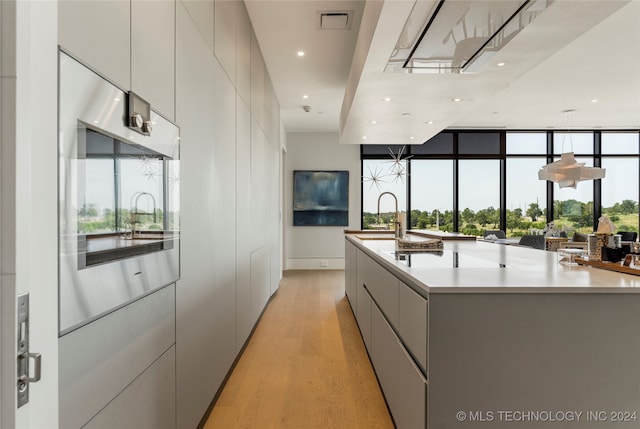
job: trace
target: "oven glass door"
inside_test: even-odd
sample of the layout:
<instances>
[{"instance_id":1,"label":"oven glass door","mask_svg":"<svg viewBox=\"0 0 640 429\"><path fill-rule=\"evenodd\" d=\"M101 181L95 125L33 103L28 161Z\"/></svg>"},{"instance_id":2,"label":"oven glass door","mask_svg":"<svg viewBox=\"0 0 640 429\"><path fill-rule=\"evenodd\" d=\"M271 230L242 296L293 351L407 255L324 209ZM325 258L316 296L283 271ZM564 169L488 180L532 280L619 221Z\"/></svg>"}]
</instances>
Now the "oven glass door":
<instances>
[{"instance_id":1,"label":"oven glass door","mask_svg":"<svg viewBox=\"0 0 640 429\"><path fill-rule=\"evenodd\" d=\"M180 227L179 128L152 110L149 115L154 130L147 136L128 128L127 94L65 53L59 52L59 229L59 334L63 335L176 281L180 273L179 231Z\"/></svg>"}]
</instances>

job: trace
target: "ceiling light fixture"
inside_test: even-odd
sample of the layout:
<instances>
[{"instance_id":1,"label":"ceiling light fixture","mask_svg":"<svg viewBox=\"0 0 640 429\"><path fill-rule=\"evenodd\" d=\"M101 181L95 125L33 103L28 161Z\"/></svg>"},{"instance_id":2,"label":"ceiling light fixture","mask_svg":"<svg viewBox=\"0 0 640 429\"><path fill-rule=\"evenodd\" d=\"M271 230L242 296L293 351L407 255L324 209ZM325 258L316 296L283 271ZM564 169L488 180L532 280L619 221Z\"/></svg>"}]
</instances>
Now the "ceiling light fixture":
<instances>
[{"instance_id":1,"label":"ceiling light fixture","mask_svg":"<svg viewBox=\"0 0 640 429\"><path fill-rule=\"evenodd\" d=\"M593 103L597 103L598 101L598 99L592 99L591 102Z\"/></svg>"},{"instance_id":2,"label":"ceiling light fixture","mask_svg":"<svg viewBox=\"0 0 640 429\"><path fill-rule=\"evenodd\" d=\"M504 62L500 62L495 65L498 67L503 67L507 64Z\"/></svg>"},{"instance_id":3,"label":"ceiling light fixture","mask_svg":"<svg viewBox=\"0 0 640 429\"><path fill-rule=\"evenodd\" d=\"M539 180L548 180L559 184L560 188L570 187L575 189L578 182L582 181L600 179L605 178L605 169L597 167L586 167L584 163L577 162L574 156L572 145L572 139L569 131L563 136L562 151L560 160L545 165L539 170L538 175ZM564 152L564 144L567 134L571 145L571 152ZM574 110L564 110L565 120L571 114L575 112Z\"/></svg>"},{"instance_id":4,"label":"ceiling light fixture","mask_svg":"<svg viewBox=\"0 0 640 429\"><path fill-rule=\"evenodd\" d=\"M459 98L455 98L451 101L455 102L459 102L463 99Z\"/></svg>"},{"instance_id":5,"label":"ceiling light fixture","mask_svg":"<svg viewBox=\"0 0 640 429\"><path fill-rule=\"evenodd\" d=\"M430 125L434 123L434 121L427 121L426 124Z\"/></svg>"},{"instance_id":6,"label":"ceiling light fixture","mask_svg":"<svg viewBox=\"0 0 640 429\"><path fill-rule=\"evenodd\" d=\"M377 121L376 120L372 120L371 122L370 120L370 124L377 124Z\"/></svg>"},{"instance_id":7,"label":"ceiling light fixture","mask_svg":"<svg viewBox=\"0 0 640 429\"><path fill-rule=\"evenodd\" d=\"M392 99L390 97L386 97L382 100L385 102L390 102Z\"/></svg>"},{"instance_id":8,"label":"ceiling light fixture","mask_svg":"<svg viewBox=\"0 0 640 429\"><path fill-rule=\"evenodd\" d=\"M302 57L305 55L305 52L300 50L300 51L297 52L297 56Z\"/></svg>"},{"instance_id":9,"label":"ceiling light fixture","mask_svg":"<svg viewBox=\"0 0 640 429\"><path fill-rule=\"evenodd\" d=\"M363 141L364 140L368 139L367 138L366 134L365 136L362 136Z\"/></svg>"},{"instance_id":10,"label":"ceiling light fixture","mask_svg":"<svg viewBox=\"0 0 640 429\"><path fill-rule=\"evenodd\" d=\"M308 99L309 96L305 94L306 95L301 96L304 98L302 99Z\"/></svg>"}]
</instances>

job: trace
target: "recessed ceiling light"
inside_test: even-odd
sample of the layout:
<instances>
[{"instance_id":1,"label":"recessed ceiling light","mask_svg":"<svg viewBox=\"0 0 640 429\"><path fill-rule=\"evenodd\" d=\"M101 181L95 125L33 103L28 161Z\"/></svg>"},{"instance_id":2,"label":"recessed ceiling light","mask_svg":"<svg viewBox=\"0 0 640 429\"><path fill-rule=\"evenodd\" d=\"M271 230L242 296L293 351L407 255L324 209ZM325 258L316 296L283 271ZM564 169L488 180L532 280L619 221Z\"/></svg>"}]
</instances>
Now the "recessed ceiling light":
<instances>
[{"instance_id":1,"label":"recessed ceiling light","mask_svg":"<svg viewBox=\"0 0 640 429\"><path fill-rule=\"evenodd\" d=\"M459 98L455 98L451 101L455 102L459 102L463 99Z\"/></svg>"},{"instance_id":2,"label":"recessed ceiling light","mask_svg":"<svg viewBox=\"0 0 640 429\"><path fill-rule=\"evenodd\" d=\"M377 124L377 121L376 120L372 120L371 122L370 120L370 124Z\"/></svg>"},{"instance_id":3,"label":"recessed ceiling light","mask_svg":"<svg viewBox=\"0 0 640 429\"><path fill-rule=\"evenodd\" d=\"M364 140L368 139L367 138L366 134L365 136L362 136L363 141Z\"/></svg>"},{"instance_id":4,"label":"recessed ceiling light","mask_svg":"<svg viewBox=\"0 0 640 429\"><path fill-rule=\"evenodd\" d=\"M591 102L593 103L597 103L598 101L598 99L592 99Z\"/></svg>"},{"instance_id":5,"label":"recessed ceiling light","mask_svg":"<svg viewBox=\"0 0 640 429\"><path fill-rule=\"evenodd\" d=\"M383 101L388 102L390 102L392 99L389 97L385 97L383 100Z\"/></svg>"},{"instance_id":6,"label":"recessed ceiling light","mask_svg":"<svg viewBox=\"0 0 640 429\"><path fill-rule=\"evenodd\" d=\"M416 138L414 136L410 136L410 137L408 138L412 140Z\"/></svg>"},{"instance_id":7,"label":"recessed ceiling light","mask_svg":"<svg viewBox=\"0 0 640 429\"><path fill-rule=\"evenodd\" d=\"M302 99L308 99L309 96L306 94L305 93L302 97L304 98Z\"/></svg>"},{"instance_id":8,"label":"recessed ceiling light","mask_svg":"<svg viewBox=\"0 0 640 429\"><path fill-rule=\"evenodd\" d=\"M300 50L300 51L297 52L297 56L302 57L305 55L305 52Z\"/></svg>"},{"instance_id":9,"label":"recessed ceiling light","mask_svg":"<svg viewBox=\"0 0 640 429\"><path fill-rule=\"evenodd\" d=\"M113 99L115 100L113 101L119 102L120 100L121 99L117 97Z\"/></svg>"},{"instance_id":10,"label":"recessed ceiling light","mask_svg":"<svg viewBox=\"0 0 640 429\"><path fill-rule=\"evenodd\" d=\"M427 121L426 124L430 125L434 123L434 121Z\"/></svg>"},{"instance_id":11,"label":"recessed ceiling light","mask_svg":"<svg viewBox=\"0 0 640 429\"><path fill-rule=\"evenodd\" d=\"M504 62L500 62L495 65L498 67L503 67L507 64Z\"/></svg>"},{"instance_id":12,"label":"recessed ceiling light","mask_svg":"<svg viewBox=\"0 0 640 429\"><path fill-rule=\"evenodd\" d=\"M95 124L99 123L99 120L94 120L93 123L97 123Z\"/></svg>"}]
</instances>

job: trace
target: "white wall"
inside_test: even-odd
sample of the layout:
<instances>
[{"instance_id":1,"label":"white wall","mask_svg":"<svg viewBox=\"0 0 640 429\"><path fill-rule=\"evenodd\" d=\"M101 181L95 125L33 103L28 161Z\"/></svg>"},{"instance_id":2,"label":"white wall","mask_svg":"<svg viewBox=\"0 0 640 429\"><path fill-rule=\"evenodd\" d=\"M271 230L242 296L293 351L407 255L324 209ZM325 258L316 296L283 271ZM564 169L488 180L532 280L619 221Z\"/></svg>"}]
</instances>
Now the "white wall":
<instances>
[{"instance_id":1,"label":"white wall","mask_svg":"<svg viewBox=\"0 0 640 429\"><path fill-rule=\"evenodd\" d=\"M360 158L359 145L339 145L337 133L288 133L287 138L287 162L285 178L284 212L285 220L285 243L286 269L344 269L344 229L360 229L361 198L360 193ZM345 227L309 227L293 226L292 214L293 188L293 170L349 170L349 225Z\"/></svg>"}]
</instances>

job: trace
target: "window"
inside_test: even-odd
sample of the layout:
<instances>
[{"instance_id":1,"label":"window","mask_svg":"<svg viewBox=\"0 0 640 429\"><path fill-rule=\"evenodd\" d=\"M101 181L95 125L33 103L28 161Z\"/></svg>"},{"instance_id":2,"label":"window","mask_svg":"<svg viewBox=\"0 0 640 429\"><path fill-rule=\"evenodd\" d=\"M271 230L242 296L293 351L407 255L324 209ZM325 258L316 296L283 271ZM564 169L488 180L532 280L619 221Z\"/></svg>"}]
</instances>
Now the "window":
<instances>
[{"instance_id":1,"label":"window","mask_svg":"<svg viewBox=\"0 0 640 429\"><path fill-rule=\"evenodd\" d=\"M467 133L459 133L458 136L459 154L476 155L500 155L500 134L493 132L478 133L474 132L469 132Z\"/></svg>"},{"instance_id":2,"label":"window","mask_svg":"<svg viewBox=\"0 0 640 429\"><path fill-rule=\"evenodd\" d=\"M554 196L553 215L554 223L557 228L566 230L570 236L572 230L584 233L591 233L594 229L594 212L593 195L594 181L584 181L577 184L576 189L570 188L560 188L554 183ZM593 158L589 157L575 157L578 163L584 162L588 166L593 166Z\"/></svg>"},{"instance_id":3,"label":"window","mask_svg":"<svg viewBox=\"0 0 640 429\"><path fill-rule=\"evenodd\" d=\"M545 157L520 157L518 158L507 158L506 175L506 187L507 203L506 210L507 234L514 237L530 234L532 229L542 230L546 223L546 197L547 181L537 180L538 170L547 162Z\"/></svg>"},{"instance_id":4,"label":"window","mask_svg":"<svg viewBox=\"0 0 640 429\"><path fill-rule=\"evenodd\" d=\"M362 145L362 170L363 228L387 227L395 209L394 198L384 196L380 202L381 225L376 225L378 197L384 191L393 192L398 198L399 211L408 211L408 228L455 231L481 236L484 229L503 229L513 238L545 228L547 219L553 219L557 226L588 233L593 231L598 217L606 213L621 230L639 231L640 222L640 132L636 131L483 131L466 131L446 130L420 145L400 146ZM602 180L579 182L576 189L559 187L538 179L538 171L551 157L557 159L562 152L575 152L577 162L583 162L588 166L600 166L606 169L606 177ZM404 160L394 162L391 155L401 152ZM548 142L553 142L552 150L548 152Z\"/></svg>"},{"instance_id":5,"label":"window","mask_svg":"<svg viewBox=\"0 0 640 429\"><path fill-rule=\"evenodd\" d=\"M602 213L607 215L616 226L618 231L634 231L638 232L639 216L638 202L639 188L639 177L640 175L638 158L607 157L603 157L602 162L602 167L606 169L606 175L602 182Z\"/></svg>"},{"instance_id":6,"label":"window","mask_svg":"<svg viewBox=\"0 0 640 429\"><path fill-rule=\"evenodd\" d=\"M611 132L602 132L602 155L615 154L632 154L637 155L640 149L639 134L636 132L632 133L628 132L619 132L615 133Z\"/></svg>"},{"instance_id":7,"label":"window","mask_svg":"<svg viewBox=\"0 0 640 429\"><path fill-rule=\"evenodd\" d=\"M397 197L398 211L405 212L407 206L406 197L407 181L406 168L406 161L402 161L398 164L394 163L389 155L385 159L363 160L362 165L362 193L363 229L381 229L388 228L390 223L393 222L396 207L394 197L387 195L381 197L382 192L391 192ZM378 202L380 198L380 218L378 221Z\"/></svg>"},{"instance_id":8,"label":"window","mask_svg":"<svg viewBox=\"0 0 640 429\"><path fill-rule=\"evenodd\" d=\"M586 155L594 153L593 134L584 132L579 133L555 132L554 135L554 154L559 155L563 153L570 152L577 154L582 154Z\"/></svg>"},{"instance_id":9,"label":"window","mask_svg":"<svg viewBox=\"0 0 640 429\"><path fill-rule=\"evenodd\" d=\"M506 155L529 154L535 154L546 155L547 136L546 133L540 133L508 132L506 135Z\"/></svg>"},{"instance_id":10,"label":"window","mask_svg":"<svg viewBox=\"0 0 640 429\"><path fill-rule=\"evenodd\" d=\"M420 160L411 161L411 208L410 227L416 229L444 230L453 231L453 165L453 160Z\"/></svg>"},{"instance_id":11,"label":"window","mask_svg":"<svg viewBox=\"0 0 640 429\"><path fill-rule=\"evenodd\" d=\"M482 236L485 229L500 229L500 169L499 160L459 160L459 231L465 234Z\"/></svg>"}]
</instances>

